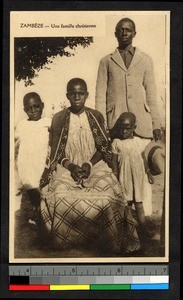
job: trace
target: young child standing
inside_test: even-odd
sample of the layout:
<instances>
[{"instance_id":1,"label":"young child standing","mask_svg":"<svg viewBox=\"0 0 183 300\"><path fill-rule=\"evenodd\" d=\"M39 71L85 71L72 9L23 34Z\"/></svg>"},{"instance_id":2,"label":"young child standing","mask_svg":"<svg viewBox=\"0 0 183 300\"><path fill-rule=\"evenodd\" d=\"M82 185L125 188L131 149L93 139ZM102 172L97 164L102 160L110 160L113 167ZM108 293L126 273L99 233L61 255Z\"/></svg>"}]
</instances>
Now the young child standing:
<instances>
[{"instance_id":1,"label":"young child standing","mask_svg":"<svg viewBox=\"0 0 183 300\"><path fill-rule=\"evenodd\" d=\"M23 101L24 110L28 117L28 119L21 120L18 124L15 131L15 136L16 144L18 144L18 156L17 161L18 173L22 186L26 190L31 203L36 214L35 217L36 217L39 210L40 200L40 194L38 189L41 176L43 172L48 151L48 147L49 129L51 122L49 118L42 117L42 113L44 108L44 104L38 94L34 92L30 92L24 96Z\"/></svg>"},{"instance_id":2,"label":"young child standing","mask_svg":"<svg viewBox=\"0 0 183 300\"><path fill-rule=\"evenodd\" d=\"M151 236L151 233L147 230L144 210L143 203L147 195L147 184L153 184L154 180L149 169L147 161L143 154L144 146L141 141L141 138L134 136L134 131L136 127L136 118L134 114L129 112L126 112L121 114L116 123L111 131L112 145L112 149L113 153L117 154L119 181L126 201L130 209L134 203L138 222L141 232L147 236Z\"/></svg>"}]
</instances>

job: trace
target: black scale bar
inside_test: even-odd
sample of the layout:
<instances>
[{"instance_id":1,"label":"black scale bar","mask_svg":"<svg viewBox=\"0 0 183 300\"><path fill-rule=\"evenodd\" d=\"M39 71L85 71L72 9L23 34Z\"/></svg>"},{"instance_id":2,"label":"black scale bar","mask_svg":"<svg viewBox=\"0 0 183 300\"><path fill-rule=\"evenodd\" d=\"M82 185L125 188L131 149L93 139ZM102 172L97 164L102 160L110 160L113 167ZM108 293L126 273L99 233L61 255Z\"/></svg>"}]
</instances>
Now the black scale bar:
<instances>
[{"instance_id":1,"label":"black scale bar","mask_svg":"<svg viewBox=\"0 0 183 300\"><path fill-rule=\"evenodd\" d=\"M20 284L23 285L29 285L30 281L29 280L29 276L9 276L9 284L12 285Z\"/></svg>"}]
</instances>

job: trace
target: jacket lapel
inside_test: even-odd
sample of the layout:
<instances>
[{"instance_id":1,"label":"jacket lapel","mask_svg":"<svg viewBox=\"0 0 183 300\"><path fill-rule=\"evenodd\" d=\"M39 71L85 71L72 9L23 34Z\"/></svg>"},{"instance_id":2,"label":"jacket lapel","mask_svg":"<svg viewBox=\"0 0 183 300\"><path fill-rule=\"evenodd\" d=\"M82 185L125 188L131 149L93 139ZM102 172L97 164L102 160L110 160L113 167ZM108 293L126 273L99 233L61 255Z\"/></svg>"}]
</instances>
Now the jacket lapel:
<instances>
[{"instance_id":1,"label":"jacket lapel","mask_svg":"<svg viewBox=\"0 0 183 300\"><path fill-rule=\"evenodd\" d=\"M131 62L129 68L127 69L119 52L117 48L111 55L111 59L117 64L125 71L129 71L130 70L142 59L143 55L143 53L137 48L135 48L135 52Z\"/></svg>"},{"instance_id":2,"label":"jacket lapel","mask_svg":"<svg viewBox=\"0 0 183 300\"><path fill-rule=\"evenodd\" d=\"M127 71L127 69L119 52L117 48L111 55L111 59L117 64L124 70Z\"/></svg>"},{"instance_id":3,"label":"jacket lapel","mask_svg":"<svg viewBox=\"0 0 183 300\"><path fill-rule=\"evenodd\" d=\"M135 52L129 67L128 70L128 71L132 69L143 57L143 53L137 48L135 48Z\"/></svg>"}]
</instances>

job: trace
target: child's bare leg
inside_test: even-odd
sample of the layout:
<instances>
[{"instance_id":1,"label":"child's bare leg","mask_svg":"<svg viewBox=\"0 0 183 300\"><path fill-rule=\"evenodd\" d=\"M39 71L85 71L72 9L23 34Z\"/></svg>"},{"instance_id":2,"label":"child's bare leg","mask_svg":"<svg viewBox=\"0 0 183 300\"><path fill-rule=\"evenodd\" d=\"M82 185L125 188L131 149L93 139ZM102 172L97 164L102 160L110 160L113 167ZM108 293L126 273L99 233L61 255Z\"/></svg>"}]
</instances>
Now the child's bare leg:
<instances>
[{"instance_id":1,"label":"child's bare leg","mask_svg":"<svg viewBox=\"0 0 183 300\"><path fill-rule=\"evenodd\" d=\"M146 237L150 238L153 237L154 234L147 228L145 215L144 211L143 204L142 202L135 202L134 205L135 203L135 208L136 212L139 225L140 230L142 234Z\"/></svg>"},{"instance_id":2,"label":"child's bare leg","mask_svg":"<svg viewBox=\"0 0 183 300\"><path fill-rule=\"evenodd\" d=\"M34 209L38 209L38 208L40 205L40 194L38 189L34 188L34 189L27 190L28 195L32 205L33 205Z\"/></svg>"},{"instance_id":3,"label":"child's bare leg","mask_svg":"<svg viewBox=\"0 0 183 300\"><path fill-rule=\"evenodd\" d=\"M29 198L33 206L35 213L35 220L37 232L37 236L40 241L44 235L43 223L42 221L41 214L40 203L41 199L40 197L40 193L38 189L32 189L27 191L28 193Z\"/></svg>"},{"instance_id":4,"label":"child's bare leg","mask_svg":"<svg viewBox=\"0 0 183 300\"><path fill-rule=\"evenodd\" d=\"M143 204L142 202L135 202L134 205L135 203L135 208L139 224L139 225L141 224L145 224L145 215L144 211Z\"/></svg>"},{"instance_id":5,"label":"child's bare leg","mask_svg":"<svg viewBox=\"0 0 183 300\"><path fill-rule=\"evenodd\" d=\"M128 201L128 207L132 218L134 222L134 225L137 226L138 225L137 221L133 218L132 213L132 209L133 201Z\"/></svg>"},{"instance_id":6,"label":"child's bare leg","mask_svg":"<svg viewBox=\"0 0 183 300\"><path fill-rule=\"evenodd\" d=\"M27 190L28 196L33 207L34 212L34 216L33 221L37 222L35 223L39 222L40 214L40 194L38 189L34 188L34 189Z\"/></svg>"}]
</instances>

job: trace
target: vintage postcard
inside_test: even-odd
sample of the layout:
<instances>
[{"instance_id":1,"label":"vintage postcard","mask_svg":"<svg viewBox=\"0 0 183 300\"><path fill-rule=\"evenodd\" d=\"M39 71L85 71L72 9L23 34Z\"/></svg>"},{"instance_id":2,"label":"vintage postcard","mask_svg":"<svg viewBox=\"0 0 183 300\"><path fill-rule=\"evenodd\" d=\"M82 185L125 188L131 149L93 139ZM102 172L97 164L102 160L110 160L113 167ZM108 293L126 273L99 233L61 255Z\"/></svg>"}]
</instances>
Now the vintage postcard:
<instances>
[{"instance_id":1,"label":"vintage postcard","mask_svg":"<svg viewBox=\"0 0 183 300\"><path fill-rule=\"evenodd\" d=\"M10 207L9 214L10 220L9 263L25 263L108 262L169 262L169 164L170 128L170 11L120 11L11 11L10 16Z\"/></svg>"}]
</instances>

